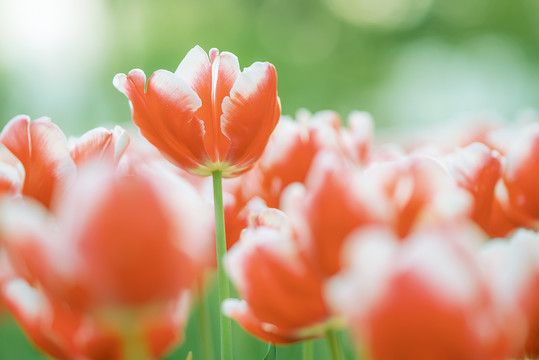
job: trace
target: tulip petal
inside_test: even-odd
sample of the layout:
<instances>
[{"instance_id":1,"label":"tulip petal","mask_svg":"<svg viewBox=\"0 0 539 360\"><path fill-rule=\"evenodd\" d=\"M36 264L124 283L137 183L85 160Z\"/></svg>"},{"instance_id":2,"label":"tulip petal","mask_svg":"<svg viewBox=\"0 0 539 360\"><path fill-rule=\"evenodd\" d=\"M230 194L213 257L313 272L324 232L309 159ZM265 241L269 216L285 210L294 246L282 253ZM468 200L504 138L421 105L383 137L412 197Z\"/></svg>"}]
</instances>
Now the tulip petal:
<instances>
[{"instance_id":1,"label":"tulip petal","mask_svg":"<svg viewBox=\"0 0 539 360\"><path fill-rule=\"evenodd\" d=\"M62 131L47 118L40 118L30 124L28 116L20 116L11 120L6 126L0 135L0 140L23 164L26 174L22 192L26 195L36 199L46 206L50 208L53 193L57 188L62 189L72 180L75 172L75 167L68 150L67 141Z\"/></svg>"},{"instance_id":2,"label":"tulip petal","mask_svg":"<svg viewBox=\"0 0 539 360\"><path fill-rule=\"evenodd\" d=\"M204 125L204 145L211 162L215 163L219 162L219 139L223 138L220 128L219 118L216 118L214 102L212 78L212 65L205 51L200 46L196 46L188 52L188 53L179 65L175 73L179 77L185 81L197 94L201 101L201 105L196 112L196 117L202 121Z\"/></svg>"},{"instance_id":3,"label":"tulip petal","mask_svg":"<svg viewBox=\"0 0 539 360\"><path fill-rule=\"evenodd\" d=\"M212 64L212 111L213 115L210 131L207 123L205 140L206 148L211 155L212 153L210 149L213 145L213 152L217 153L214 162L222 162L225 158L230 145L230 140L223 135L221 128L222 104L224 99L229 95L234 84L240 73L239 64L237 57L229 52L224 52L216 57ZM214 135L209 136L210 133Z\"/></svg>"},{"instance_id":4,"label":"tulip petal","mask_svg":"<svg viewBox=\"0 0 539 360\"><path fill-rule=\"evenodd\" d=\"M6 147L0 144L0 195L5 194L17 194L21 191L24 181L25 174L23 165Z\"/></svg>"},{"instance_id":5,"label":"tulip petal","mask_svg":"<svg viewBox=\"0 0 539 360\"><path fill-rule=\"evenodd\" d=\"M188 169L195 169L207 162L207 155L203 147L202 138L204 132L203 123L193 115L202 106L201 100L185 81L170 72L163 70L156 71L149 79L146 93L144 93L145 74L140 70L132 70L128 76L119 73L114 80L114 85L128 97L132 105L133 120L140 130L142 135L161 151L170 157L182 166Z\"/></svg>"},{"instance_id":6,"label":"tulip petal","mask_svg":"<svg viewBox=\"0 0 539 360\"><path fill-rule=\"evenodd\" d=\"M68 347L65 341L61 336L52 330L53 324L59 320L55 319L58 315L52 307L52 305L48 300L43 293L32 287L26 282L20 279L17 279L6 282L0 289L0 295L10 311L24 329L26 333L34 344L56 359L65 360L74 358L68 351Z\"/></svg>"},{"instance_id":7,"label":"tulip petal","mask_svg":"<svg viewBox=\"0 0 539 360\"><path fill-rule=\"evenodd\" d=\"M232 299L226 299L223 303L222 308L222 312L227 316L235 320L249 333L268 342L275 344L282 344L291 343L300 340L304 340L305 338L294 334L293 332L289 333L280 331L280 329L268 323L261 322L253 313L246 302L242 300Z\"/></svg>"},{"instance_id":8,"label":"tulip petal","mask_svg":"<svg viewBox=\"0 0 539 360\"><path fill-rule=\"evenodd\" d=\"M129 142L129 137L127 133L123 128L116 126L113 131L101 127L93 129L84 134L80 138L71 141L70 151L70 155L77 166L79 166L83 163L95 158L107 158L111 161L117 162L125 150Z\"/></svg>"},{"instance_id":9,"label":"tulip petal","mask_svg":"<svg viewBox=\"0 0 539 360\"><path fill-rule=\"evenodd\" d=\"M238 60L236 56L228 52L224 52L218 56L218 49L212 49L210 52L212 64L203 49L197 46L187 54L178 67L175 74L186 81L199 96L202 101L202 106L197 110L196 115L204 124L204 145L212 163L219 163L223 161L229 146L229 140L225 137L221 131L221 119L222 112L221 105L224 98L230 94L230 91L236 79L240 73Z\"/></svg>"},{"instance_id":10,"label":"tulip petal","mask_svg":"<svg viewBox=\"0 0 539 360\"><path fill-rule=\"evenodd\" d=\"M181 62L174 74L184 80L200 97L203 103L210 103L211 99L211 64L207 54L199 45L190 50Z\"/></svg>"},{"instance_id":11,"label":"tulip petal","mask_svg":"<svg viewBox=\"0 0 539 360\"><path fill-rule=\"evenodd\" d=\"M225 98L222 105L223 113L221 120L221 127L224 135L230 139L231 143L225 161L235 166L240 172L249 169L262 153L268 141L270 135L278 121L280 113L280 104L277 94L277 76L274 66L268 63L256 62L239 75L230 92L230 96Z\"/></svg>"},{"instance_id":12,"label":"tulip petal","mask_svg":"<svg viewBox=\"0 0 539 360\"><path fill-rule=\"evenodd\" d=\"M485 145L481 143L473 143L458 151L453 157L449 165L449 171L453 175L459 186L467 190L473 197L474 202L471 217L486 231L492 235L498 233L500 228L499 223L493 223L491 218L495 204L495 189L502 173L502 158L498 152L489 148Z\"/></svg>"},{"instance_id":13,"label":"tulip petal","mask_svg":"<svg viewBox=\"0 0 539 360\"><path fill-rule=\"evenodd\" d=\"M8 122L0 135L0 142L6 146L21 162L26 167L30 162L30 140L28 130L30 122L30 118L25 115L19 115Z\"/></svg>"}]
</instances>

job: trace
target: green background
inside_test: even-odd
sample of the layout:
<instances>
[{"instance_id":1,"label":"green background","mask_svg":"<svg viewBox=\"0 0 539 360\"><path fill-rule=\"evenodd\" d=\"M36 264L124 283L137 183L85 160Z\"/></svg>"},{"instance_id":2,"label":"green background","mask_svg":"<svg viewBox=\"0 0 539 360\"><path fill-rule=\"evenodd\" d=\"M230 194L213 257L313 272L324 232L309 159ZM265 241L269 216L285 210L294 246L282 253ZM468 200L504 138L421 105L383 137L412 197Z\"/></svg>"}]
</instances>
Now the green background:
<instances>
[{"instance_id":1,"label":"green background","mask_svg":"<svg viewBox=\"0 0 539 360\"><path fill-rule=\"evenodd\" d=\"M200 0L196 1L180 0L0 0L0 126L19 113L29 114L33 118L49 116L69 134L78 135L95 126L130 122L128 100L111 85L115 74L141 67L148 75L159 68L174 71L188 50L198 43L207 51L212 47L238 55L242 69L255 61L271 61L278 70L280 95L284 114L293 115L300 107L315 111L327 109L337 110L344 118L352 109L372 112L378 127L420 125L450 120L459 115L492 113L508 119L517 118L526 109L538 107L539 91L539 0Z\"/></svg>"}]
</instances>

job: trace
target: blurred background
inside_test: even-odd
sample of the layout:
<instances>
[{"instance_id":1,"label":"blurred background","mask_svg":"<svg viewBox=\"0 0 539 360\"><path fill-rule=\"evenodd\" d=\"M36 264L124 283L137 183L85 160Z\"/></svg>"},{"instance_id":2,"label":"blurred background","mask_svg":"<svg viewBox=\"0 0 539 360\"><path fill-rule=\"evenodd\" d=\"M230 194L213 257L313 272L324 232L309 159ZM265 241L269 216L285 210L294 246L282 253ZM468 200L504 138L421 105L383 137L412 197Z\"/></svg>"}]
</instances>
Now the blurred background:
<instances>
[{"instance_id":1,"label":"blurred background","mask_svg":"<svg viewBox=\"0 0 539 360\"><path fill-rule=\"evenodd\" d=\"M293 115L300 107L315 111L326 109L337 110L344 118L352 109L371 112L378 128L445 121L461 115L488 113L512 120L530 108L539 108L539 0L227 0L0 0L0 126L21 112L32 117L49 116L69 135L79 135L95 126L130 122L130 113L126 98L112 86L112 78L118 73L141 67L148 76L157 69L174 70L188 50L199 43L207 52L212 46L238 55L242 69L257 60L273 62L278 70L280 95L284 114Z\"/></svg>"},{"instance_id":2,"label":"blurred background","mask_svg":"<svg viewBox=\"0 0 539 360\"><path fill-rule=\"evenodd\" d=\"M130 123L130 112L127 99L112 86L114 74L141 67L148 76L157 69L174 70L187 52L197 43L207 51L213 46L238 55L242 69L255 61L270 61L277 67L283 114L293 115L302 107L314 112L327 109L335 110L345 117L354 109L371 112L378 128L425 126L469 116L491 116L514 120L539 108L539 0L174 0L0 0L0 126L19 113L33 117L49 116L69 135L79 135L98 125L110 126ZM0 359L41 359L37 352L30 347L11 319L4 314L0 318ZM197 335L196 325L190 324L187 335L188 342L170 357L184 360L188 349L204 347ZM246 338L244 348L253 347L256 358L262 358L266 345ZM278 350L292 358L300 354L298 346ZM316 343L320 360L328 355L325 343Z\"/></svg>"}]
</instances>

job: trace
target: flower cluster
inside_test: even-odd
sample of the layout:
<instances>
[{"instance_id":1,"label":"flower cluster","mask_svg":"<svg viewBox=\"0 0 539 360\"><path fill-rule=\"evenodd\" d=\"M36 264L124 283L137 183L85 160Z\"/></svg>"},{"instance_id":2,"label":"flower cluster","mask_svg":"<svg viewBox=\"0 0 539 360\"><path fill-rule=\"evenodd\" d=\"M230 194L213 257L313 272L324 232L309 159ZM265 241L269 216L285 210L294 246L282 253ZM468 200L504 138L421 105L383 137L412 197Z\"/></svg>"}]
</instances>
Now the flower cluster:
<instances>
[{"instance_id":1,"label":"flower cluster","mask_svg":"<svg viewBox=\"0 0 539 360\"><path fill-rule=\"evenodd\" d=\"M210 210L194 187L169 169L164 161L144 159L143 153L129 145L129 136L120 126L111 131L101 128L93 129L79 138L67 140L60 129L48 119L43 118L30 122L28 117L21 116L11 120L0 135L2 146L2 207L0 248L1 254L0 297L34 343L49 355L59 359L91 359L158 358L181 340L181 331L187 320L193 285L208 262L206 246L211 250L211 217L206 216Z\"/></svg>"},{"instance_id":2,"label":"flower cluster","mask_svg":"<svg viewBox=\"0 0 539 360\"><path fill-rule=\"evenodd\" d=\"M250 332L273 343L289 343L324 335L329 328L350 328L358 352L369 354L371 359L507 359L539 356L537 279L539 275L538 191L532 184L539 165L539 128L536 122L512 127L492 124L474 132L471 125L443 143L430 133L428 140L393 137L392 143L374 144L372 120L366 113L352 113L343 127L336 113L323 112L312 115L300 112L296 121L282 117L262 157L252 171L239 178L229 189L234 199L229 206L229 240L232 245L227 257L227 269L242 298L226 300L222 309ZM247 227L242 233L232 226Z\"/></svg>"},{"instance_id":3,"label":"flower cluster","mask_svg":"<svg viewBox=\"0 0 539 360\"><path fill-rule=\"evenodd\" d=\"M375 141L373 120L367 113L353 112L344 123L335 112L298 112L297 119L281 116L275 68L270 63L256 63L241 72L235 55L193 48L173 73L158 69L147 82L141 69L115 76L114 85L129 98L133 119L144 139L117 126L112 130L98 128L70 140L48 118L15 117L0 132L0 299L36 346L56 359L158 359L182 341L190 307L204 289L204 274L215 269L214 222L208 192L210 180L192 175L235 177L224 182L224 213L228 251L224 258L227 274L240 296L221 303L222 312L255 336L274 345L305 341L342 329L348 329L357 354L366 354L373 360L473 359L498 360L539 356L539 193L535 184L539 174L539 122L518 125L480 124L419 138L393 136L389 142Z\"/></svg>"}]
</instances>

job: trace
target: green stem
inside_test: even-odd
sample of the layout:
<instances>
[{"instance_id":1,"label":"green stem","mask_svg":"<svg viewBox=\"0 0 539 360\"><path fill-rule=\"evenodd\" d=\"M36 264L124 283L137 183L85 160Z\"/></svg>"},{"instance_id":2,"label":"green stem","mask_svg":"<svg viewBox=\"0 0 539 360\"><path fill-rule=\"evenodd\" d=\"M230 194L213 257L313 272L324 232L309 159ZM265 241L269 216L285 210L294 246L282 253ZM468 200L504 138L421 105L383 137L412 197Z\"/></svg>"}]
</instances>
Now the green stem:
<instances>
[{"instance_id":1,"label":"green stem","mask_svg":"<svg viewBox=\"0 0 539 360\"><path fill-rule=\"evenodd\" d=\"M213 354L213 343L212 339L210 322L208 316L208 309L206 299L206 295L204 292L205 277L204 274L202 279L199 284L199 297L198 320L199 324L202 335L202 344L203 360L212 360L214 355Z\"/></svg>"},{"instance_id":2,"label":"green stem","mask_svg":"<svg viewBox=\"0 0 539 360\"><path fill-rule=\"evenodd\" d=\"M131 360L146 360L150 358L148 352L144 338L136 327L133 329L126 329L124 340L124 358Z\"/></svg>"},{"instance_id":3,"label":"green stem","mask_svg":"<svg viewBox=\"0 0 539 360\"><path fill-rule=\"evenodd\" d=\"M224 300L230 297L230 290L228 280L223 263L226 252L226 241L224 217L222 190L222 172L217 170L212 172L213 180L215 219L216 247L217 253L218 278L219 298L219 305L220 307ZM231 320L223 314L220 309L220 323L221 345L221 360L232 360L232 325Z\"/></svg>"},{"instance_id":4,"label":"green stem","mask_svg":"<svg viewBox=\"0 0 539 360\"><path fill-rule=\"evenodd\" d=\"M303 341L303 360L313 360L313 344L312 340L307 340Z\"/></svg>"},{"instance_id":5,"label":"green stem","mask_svg":"<svg viewBox=\"0 0 539 360\"><path fill-rule=\"evenodd\" d=\"M326 333L326 336L328 340L330 347L332 355L332 359L335 360L343 360L342 351L341 353L340 343L338 339L336 331L332 329L328 329Z\"/></svg>"}]
</instances>

